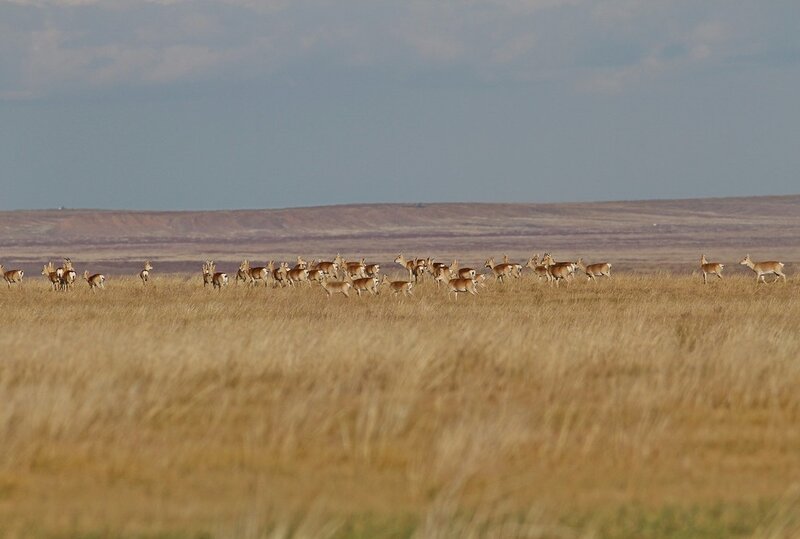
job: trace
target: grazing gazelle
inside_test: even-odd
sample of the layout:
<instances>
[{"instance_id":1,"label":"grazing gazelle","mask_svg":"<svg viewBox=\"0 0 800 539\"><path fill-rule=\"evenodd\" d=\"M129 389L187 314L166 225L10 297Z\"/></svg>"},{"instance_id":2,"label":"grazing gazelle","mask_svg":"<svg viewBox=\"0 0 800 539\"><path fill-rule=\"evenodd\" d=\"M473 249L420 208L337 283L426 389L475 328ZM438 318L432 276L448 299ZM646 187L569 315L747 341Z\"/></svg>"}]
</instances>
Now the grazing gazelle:
<instances>
[{"instance_id":1,"label":"grazing gazelle","mask_svg":"<svg viewBox=\"0 0 800 539\"><path fill-rule=\"evenodd\" d=\"M144 263L143 269L140 271L139 276L142 281L145 286L149 280L149 273L153 268L149 260Z\"/></svg>"},{"instance_id":2,"label":"grazing gazelle","mask_svg":"<svg viewBox=\"0 0 800 539\"><path fill-rule=\"evenodd\" d=\"M352 281L352 288L355 289L360 298L362 291L368 292L372 295L378 294L379 281L377 277L366 277L364 278L359 278Z\"/></svg>"},{"instance_id":3,"label":"grazing gazelle","mask_svg":"<svg viewBox=\"0 0 800 539\"><path fill-rule=\"evenodd\" d=\"M708 262L704 253L703 255L702 253L700 261L701 268L703 275L703 283L706 284L708 275L716 275L720 279L722 279L722 271L724 267L724 264L716 262Z\"/></svg>"},{"instance_id":4,"label":"grazing gazelle","mask_svg":"<svg viewBox=\"0 0 800 539\"><path fill-rule=\"evenodd\" d=\"M12 283L13 284L21 283L23 278L24 274L23 270L17 269L6 271L1 263L0 266L0 273L10 289Z\"/></svg>"},{"instance_id":5,"label":"grazing gazelle","mask_svg":"<svg viewBox=\"0 0 800 539\"><path fill-rule=\"evenodd\" d=\"M88 270L85 270L84 275L83 275L93 293L97 289L104 289L105 276L101 274L97 274L89 275Z\"/></svg>"},{"instance_id":6,"label":"grazing gazelle","mask_svg":"<svg viewBox=\"0 0 800 539\"><path fill-rule=\"evenodd\" d=\"M47 278L52 286L53 291L61 290L65 289L63 281L57 270L52 262L48 262L48 264L44 265L41 274Z\"/></svg>"},{"instance_id":7,"label":"grazing gazelle","mask_svg":"<svg viewBox=\"0 0 800 539\"><path fill-rule=\"evenodd\" d=\"M491 269L495 277L496 281L503 283L505 278L506 277L511 276L515 278L519 277L515 264L507 263L495 264L494 258L492 257L485 262L485 267Z\"/></svg>"},{"instance_id":8,"label":"grazing gazelle","mask_svg":"<svg viewBox=\"0 0 800 539\"><path fill-rule=\"evenodd\" d=\"M777 282L781 277L786 283L786 276L783 272L784 263L777 261L773 261L753 262L751 259L748 253L745 258L740 261L740 265L746 265L757 274L757 284L759 281L766 283L765 276L773 273L776 277L773 282Z\"/></svg>"},{"instance_id":9,"label":"grazing gazelle","mask_svg":"<svg viewBox=\"0 0 800 539\"><path fill-rule=\"evenodd\" d=\"M455 295L456 301L459 293L468 293L472 295L477 295L475 279L463 279L459 278L457 279L451 279L448 283L447 289L448 299L451 293Z\"/></svg>"},{"instance_id":10,"label":"grazing gazelle","mask_svg":"<svg viewBox=\"0 0 800 539\"><path fill-rule=\"evenodd\" d=\"M604 276L611 278L611 268L612 264L608 263L598 263L586 265L580 257L576 263L577 268L584 272L587 276L587 282L591 280L592 281L597 282L597 277ZM705 283L705 276L704 281Z\"/></svg>"},{"instance_id":11,"label":"grazing gazelle","mask_svg":"<svg viewBox=\"0 0 800 539\"><path fill-rule=\"evenodd\" d=\"M345 296L349 298L349 291L351 287L350 283L346 281L329 281L323 280L320 284L327 294L328 299L335 293L340 293Z\"/></svg>"},{"instance_id":12,"label":"grazing gazelle","mask_svg":"<svg viewBox=\"0 0 800 539\"><path fill-rule=\"evenodd\" d=\"M401 294L404 296L411 296L414 283L410 281L392 281L388 276L384 273L381 284L387 284L394 295Z\"/></svg>"}]
</instances>

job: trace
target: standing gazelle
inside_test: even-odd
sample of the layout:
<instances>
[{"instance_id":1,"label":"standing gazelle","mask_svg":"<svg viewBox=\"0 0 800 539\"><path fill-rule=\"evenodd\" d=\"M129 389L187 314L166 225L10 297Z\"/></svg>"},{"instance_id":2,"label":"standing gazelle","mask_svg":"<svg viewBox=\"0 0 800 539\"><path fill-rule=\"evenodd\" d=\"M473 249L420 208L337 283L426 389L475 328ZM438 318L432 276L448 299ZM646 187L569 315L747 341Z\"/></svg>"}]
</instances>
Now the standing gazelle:
<instances>
[{"instance_id":1,"label":"standing gazelle","mask_svg":"<svg viewBox=\"0 0 800 539\"><path fill-rule=\"evenodd\" d=\"M505 263L495 264L495 260L491 256L485 263L484 267L491 269L496 281L503 283L506 276L511 276L516 278L520 277L517 271L516 265L512 263Z\"/></svg>"},{"instance_id":2,"label":"standing gazelle","mask_svg":"<svg viewBox=\"0 0 800 539\"><path fill-rule=\"evenodd\" d=\"M101 274L97 274L89 275L88 270L85 270L84 275L83 275L93 293L97 289L104 289L105 276Z\"/></svg>"},{"instance_id":3,"label":"standing gazelle","mask_svg":"<svg viewBox=\"0 0 800 539\"><path fill-rule=\"evenodd\" d=\"M329 281L323 280L320 284L327 294L329 300L331 296L336 293L340 293L345 296L349 298L349 291L351 287L351 283L347 281Z\"/></svg>"},{"instance_id":4,"label":"standing gazelle","mask_svg":"<svg viewBox=\"0 0 800 539\"><path fill-rule=\"evenodd\" d=\"M149 280L149 273L153 268L149 260L144 263L143 269L140 271L139 276L142 281L145 286Z\"/></svg>"},{"instance_id":5,"label":"standing gazelle","mask_svg":"<svg viewBox=\"0 0 800 539\"><path fill-rule=\"evenodd\" d=\"M777 261L773 261L753 262L748 253L745 258L740 261L740 265L746 265L757 274L757 283L760 282L766 283L765 276L772 274L776 275L776 279L771 282L777 282L781 276L786 283L786 276L783 272L784 263Z\"/></svg>"},{"instance_id":6,"label":"standing gazelle","mask_svg":"<svg viewBox=\"0 0 800 539\"><path fill-rule=\"evenodd\" d=\"M214 288L220 291L223 286L227 286L228 282L228 277L227 273L215 272L215 261L206 261L203 265L203 281L204 287L209 284Z\"/></svg>"},{"instance_id":7,"label":"standing gazelle","mask_svg":"<svg viewBox=\"0 0 800 539\"><path fill-rule=\"evenodd\" d=\"M12 283L13 284L21 283L23 278L24 274L23 270L17 269L5 271L4 266L0 263L0 273L10 289Z\"/></svg>"},{"instance_id":8,"label":"standing gazelle","mask_svg":"<svg viewBox=\"0 0 800 539\"><path fill-rule=\"evenodd\" d=\"M63 290L65 289L64 284L62 279L51 260L48 264L44 265L41 274L47 279L48 279L52 287L53 291Z\"/></svg>"},{"instance_id":9,"label":"standing gazelle","mask_svg":"<svg viewBox=\"0 0 800 539\"><path fill-rule=\"evenodd\" d=\"M706 284L708 275L716 275L719 279L723 279L721 274L724 267L724 264L716 262L708 262L704 253L703 255L702 253L700 261L701 268L703 275L703 283Z\"/></svg>"}]
</instances>

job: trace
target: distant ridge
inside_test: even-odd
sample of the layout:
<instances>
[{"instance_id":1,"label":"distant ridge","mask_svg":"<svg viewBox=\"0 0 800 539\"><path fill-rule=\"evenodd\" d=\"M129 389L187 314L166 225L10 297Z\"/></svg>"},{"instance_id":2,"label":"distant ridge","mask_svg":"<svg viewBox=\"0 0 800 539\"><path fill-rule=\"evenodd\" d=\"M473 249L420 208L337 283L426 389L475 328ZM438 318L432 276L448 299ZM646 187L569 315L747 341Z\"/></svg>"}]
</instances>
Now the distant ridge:
<instances>
[{"instance_id":1,"label":"distant ridge","mask_svg":"<svg viewBox=\"0 0 800 539\"><path fill-rule=\"evenodd\" d=\"M230 263L244 256L258 260L287 258L294 255L329 256L339 252L386 261L399 251L444 257L475 258L506 252L520 259L535 251L550 250L563 257L612 258L634 267L696 258L703 250L718 256L740 256L743 250L800 261L800 195L784 196L545 204L475 203L359 204L282 209L202 211L40 210L0 212L0 262L28 264L63 255L94 262L104 268L126 267L132 261L147 257L174 271L189 269L206 256Z\"/></svg>"}]
</instances>

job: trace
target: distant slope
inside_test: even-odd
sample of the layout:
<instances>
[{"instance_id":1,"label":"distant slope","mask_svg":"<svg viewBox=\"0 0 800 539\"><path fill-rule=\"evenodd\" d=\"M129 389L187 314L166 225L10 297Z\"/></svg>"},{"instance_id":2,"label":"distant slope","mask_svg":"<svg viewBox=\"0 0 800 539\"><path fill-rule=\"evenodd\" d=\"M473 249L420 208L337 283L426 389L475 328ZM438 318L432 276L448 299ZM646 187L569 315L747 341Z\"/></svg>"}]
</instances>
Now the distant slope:
<instances>
[{"instance_id":1,"label":"distant slope","mask_svg":"<svg viewBox=\"0 0 800 539\"><path fill-rule=\"evenodd\" d=\"M589 259L611 259L631 269L649 268L663 262L676 269L694 263L701 251L729 261L749 251L755 256L779 257L789 261L800 260L800 194L794 196L558 204L371 204L284 209L201 212L169 212L61 210L0 212L0 262L35 266L48 259L67 255L100 268L126 268L148 256L163 270L194 270L198 260L210 257L229 264L245 256L255 260L284 259L297 255L330 257L337 252L387 262L399 252L450 258L456 256L476 264L488 256L507 252L519 260L535 251L551 250L559 259L581 255Z\"/></svg>"}]
</instances>

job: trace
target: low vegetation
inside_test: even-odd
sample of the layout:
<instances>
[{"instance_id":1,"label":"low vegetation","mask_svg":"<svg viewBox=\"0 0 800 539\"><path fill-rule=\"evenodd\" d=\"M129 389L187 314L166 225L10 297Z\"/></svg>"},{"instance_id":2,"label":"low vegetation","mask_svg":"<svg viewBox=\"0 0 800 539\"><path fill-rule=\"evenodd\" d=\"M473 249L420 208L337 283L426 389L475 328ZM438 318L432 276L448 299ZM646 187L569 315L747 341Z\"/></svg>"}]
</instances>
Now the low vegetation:
<instances>
[{"instance_id":1,"label":"low vegetation","mask_svg":"<svg viewBox=\"0 0 800 539\"><path fill-rule=\"evenodd\" d=\"M589 284L584 277L549 286L529 273L455 298L428 279L404 294L328 296L319 284L279 288L230 284L220 290L205 286L199 273L193 277L151 274L145 287L137 274L124 279L106 274L105 289L94 293L84 283L62 293L40 277L0 291L3 326L0 339L0 535L11 537L504 537L682 538L687 537L798 537L800 533L800 281L756 286L752 275L732 275L703 284L701 277L615 275Z\"/></svg>"}]
</instances>

